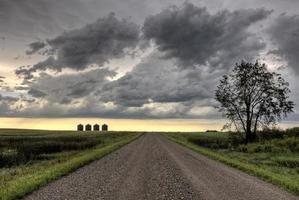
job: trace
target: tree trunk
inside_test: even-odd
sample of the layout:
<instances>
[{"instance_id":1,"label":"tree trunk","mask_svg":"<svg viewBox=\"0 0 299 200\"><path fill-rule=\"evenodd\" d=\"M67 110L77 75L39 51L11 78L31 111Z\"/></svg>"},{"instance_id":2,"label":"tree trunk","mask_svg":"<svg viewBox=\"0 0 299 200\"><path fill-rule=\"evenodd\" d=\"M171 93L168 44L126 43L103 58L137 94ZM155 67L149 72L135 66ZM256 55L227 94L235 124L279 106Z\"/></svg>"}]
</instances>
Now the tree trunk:
<instances>
[{"instance_id":1,"label":"tree trunk","mask_svg":"<svg viewBox=\"0 0 299 200\"><path fill-rule=\"evenodd\" d=\"M256 139L256 132L252 132L252 141L255 141Z\"/></svg>"},{"instance_id":2,"label":"tree trunk","mask_svg":"<svg viewBox=\"0 0 299 200\"><path fill-rule=\"evenodd\" d=\"M245 143L248 144L251 140L251 131L250 130L246 130L246 131L245 135L246 133Z\"/></svg>"},{"instance_id":3,"label":"tree trunk","mask_svg":"<svg viewBox=\"0 0 299 200\"><path fill-rule=\"evenodd\" d=\"M246 144L251 142L255 141L256 137L256 133L251 131L251 129L247 129L246 134L246 141L245 139Z\"/></svg>"}]
</instances>

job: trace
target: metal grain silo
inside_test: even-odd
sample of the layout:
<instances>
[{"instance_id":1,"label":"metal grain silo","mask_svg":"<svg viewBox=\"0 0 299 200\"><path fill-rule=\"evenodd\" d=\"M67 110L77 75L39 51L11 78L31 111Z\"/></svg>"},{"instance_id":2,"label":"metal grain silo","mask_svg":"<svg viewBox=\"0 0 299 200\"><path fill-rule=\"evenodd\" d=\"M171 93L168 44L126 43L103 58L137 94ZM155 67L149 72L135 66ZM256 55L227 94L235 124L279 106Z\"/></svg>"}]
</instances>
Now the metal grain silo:
<instances>
[{"instance_id":1,"label":"metal grain silo","mask_svg":"<svg viewBox=\"0 0 299 200\"><path fill-rule=\"evenodd\" d=\"M78 124L77 127L77 131L83 131L84 127L82 124Z\"/></svg>"},{"instance_id":2,"label":"metal grain silo","mask_svg":"<svg viewBox=\"0 0 299 200\"><path fill-rule=\"evenodd\" d=\"M94 124L93 129L93 131L99 131L100 129L100 128L99 124Z\"/></svg>"},{"instance_id":3,"label":"metal grain silo","mask_svg":"<svg viewBox=\"0 0 299 200\"><path fill-rule=\"evenodd\" d=\"M91 131L92 127L90 124L87 124L85 127L85 131Z\"/></svg>"},{"instance_id":4,"label":"metal grain silo","mask_svg":"<svg viewBox=\"0 0 299 200\"><path fill-rule=\"evenodd\" d=\"M102 127L102 131L108 131L108 125L107 124L103 124Z\"/></svg>"}]
</instances>

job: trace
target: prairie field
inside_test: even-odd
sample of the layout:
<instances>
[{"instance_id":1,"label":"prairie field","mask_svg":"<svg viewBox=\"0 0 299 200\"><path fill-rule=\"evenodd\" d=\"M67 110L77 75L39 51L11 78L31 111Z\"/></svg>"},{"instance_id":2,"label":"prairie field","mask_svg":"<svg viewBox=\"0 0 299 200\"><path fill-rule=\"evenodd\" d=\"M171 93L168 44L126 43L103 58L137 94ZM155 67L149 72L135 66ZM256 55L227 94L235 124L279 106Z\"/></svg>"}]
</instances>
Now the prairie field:
<instances>
[{"instance_id":1,"label":"prairie field","mask_svg":"<svg viewBox=\"0 0 299 200\"><path fill-rule=\"evenodd\" d=\"M0 129L0 199L13 199L21 196L45 184L86 164L107 154L112 151L117 149L138 137L141 134L134 133L112 132L96 132L58 131L30 130L6 129Z\"/></svg>"},{"instance_id":2,"label":"prairie field","mask_svg":"<svg viewBox=\"0 0 299 200\"><path fill-rule=\"evenodd\" d=\"M250 174L255 175L269 182L273 183L297 194L299 194L299 132L297 127L286 131L275 130L260 132L259 131L257 141L248 144L244 144L238 133L216 132L186 133L172 133L166 134L167 137L174 141L192 149L211 158L215 159L242 170Z\"/></svg>"}]
</instances>

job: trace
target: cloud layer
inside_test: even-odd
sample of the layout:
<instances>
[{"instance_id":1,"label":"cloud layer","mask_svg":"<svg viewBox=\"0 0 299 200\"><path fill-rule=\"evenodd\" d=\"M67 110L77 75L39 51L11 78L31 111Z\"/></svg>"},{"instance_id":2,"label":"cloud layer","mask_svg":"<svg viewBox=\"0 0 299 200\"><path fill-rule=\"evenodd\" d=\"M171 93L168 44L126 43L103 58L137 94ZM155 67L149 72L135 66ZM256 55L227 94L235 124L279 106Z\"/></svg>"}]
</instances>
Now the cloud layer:
<instances>
[{"instance_id":1,"label":"cloud layer","mask_svg":"<svg viewBox=\"0 0 299 200\"><path fill-rule=\"evenodd\" d=\"M219 77L219 72L211 73L207 73L203 68L181 69L174 64L173 60L165 60L159 57L157 52L151 55L139 64L131 71L122 77L105 85L101 92L101 100L108 102L114 102L115 104L130 107L140 107L151 102L162 103L174 103L189 102L197 100L199 101L203 101L213 96L213 88L211 86L216 84L217 74Z\"/></svg>"},{"instance_id":2,"label":"cloud layer","mask_svg":"<svg viewBox=\"0 0 299 200\"><path fill-rule=\"evenodd\" d=\"M107 80L117 74L113 71L104 68L102 69L97 69L86 72L81 72L78 74L68 74L57 76L53 76L46 74L44 74L36 79L35 81L29 84L29 88L28 94L35 98L41 98L45 99L49 102L57 103L62 104L68 104L77 99L83 98L93 94L102 87L105 83L110 82Z\"/></svg>"},{"instance_id":3,"label":"cloud layer","mask_svg":"<svg viewBox=\"0 0 299 200\"><path fill-rule=\"evenodd\" d=\"M238 9L234 11L225 9L212 12L205 7L201 7L190 3L185 3L180 6L172 6L158 11L147 17L143 23L138 25L133 23L131 19L120 19L113 13L100 17L97 21L75 29L67 30L53 38L40 38L29 44L26 55L32 57L36 56L44 58L29 66L25 65L14 72L23 78L23 84L14 87L18 95L12 96L0 96L0 110L3 116L52 117L91 117L95 116L117 118L219 118L219 114L215 111L214 90L220 77L229 72L236 62L243 60L251 61L260 57L263 52L268 50L285 59L292 68L299 74L298 59L298 16L282 15L268 27L261 31L264 20L271 20L271 11L263 8L253 9ZM133 54L138 62L130 67L125 74L120 74L117 68L126 62L122 58ZM271 49L262 34L270 37L275 48ZM0 85L4 83L4 78L0 78ZM137 53L142 53L141 57Z\"/></svg>"},{"instance_id":4,"label":"cloud layer","mask_svg":"<svg viewBox=\"0 0 299 200\"><path fill-rule=\"evenodd\" d=\"M297 75L299 75L299 56L298 58L299 52L299 15L294 15L290 16L285 14L281 14L268 29L268 32L275 46L277 46L277 49L271 51L270 53L275 54L279 56L288 62L289 67L290 67L294 70Z\"/></svg>"},{"instance_id":5,"label":"cloud layer","mask_svg":"<svg viewBox=\"0 0 299 200\"><path fill-rule=\"evenodd\" d=\"M160 13L147 18L143 28L145 37L154 41L160 51L165 53L165 58L176 58L181 62L184 67L197 64L202 65L209 65L212 67L228 67L229 61L234 61L240 59L251 59L257 55L259 51L265 47L265 43L252 33L247 30L250 26L266 18L272 12L263 9L247 10L240 10L232 12L225 10L219 12L215 14L210 14L205 7L197 7L190 3L186 3L181 7L174 7L164 10Z\"/></svg>"},{"instance_id":6,"label":"cloud layer","mask_svg":"<svg viewBox=\"0 0 299 200\"><path fill-rule=\"evenodd\" d=\"M15 73L19 75L23 75L27 78L32 78L32 73L38 71L49 69L56 71L60 71L65 68L69 68L78 71L83 70L94 64L94 65L101 66L111 60L111 59L120 58L128 54L130 50L134 49L137 45L139 41L139 29L137 25L124 19L120 20L116 18L115 14L112 13L105 17L98 19L95 23L89 24L79 29L65 32L56 38L47 40L47 45L43 42L35 42L30 44L30 48L27 52L27 54L32 54L42 50L44 54L50 55L47 59L27 68L25 67L19 68Z\"/></svg>"}]
</instances>

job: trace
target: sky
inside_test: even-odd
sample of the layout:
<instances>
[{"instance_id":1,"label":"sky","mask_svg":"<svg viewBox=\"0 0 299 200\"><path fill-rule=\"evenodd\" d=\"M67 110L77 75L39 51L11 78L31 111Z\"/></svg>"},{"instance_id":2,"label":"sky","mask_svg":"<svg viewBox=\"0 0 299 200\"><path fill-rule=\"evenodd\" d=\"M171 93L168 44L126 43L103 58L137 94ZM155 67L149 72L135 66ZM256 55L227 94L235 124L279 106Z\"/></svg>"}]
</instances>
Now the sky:
<instances>
[{"instance_id":1,"label":"sky","mask_svg":"<svg viewBox=\"0 0 299 200\"><path fill-rule=\"evenodd\" d=\"M46 0L0 0L0 128L74 129L77 123L108 123L112 130L187 131L202 131L208 129L221 129L226 121L216 108L217 103L214 99L215 89L221 77L231 71L235 64L244 60L250 62L257 60L267 64L268 69L281 74L290 84L291 94L289 98L295 102L294 112L278 124L283 128L299 125L299 0L191 0L187 1L171 0Z\"/></svg>"}]
</instances>

